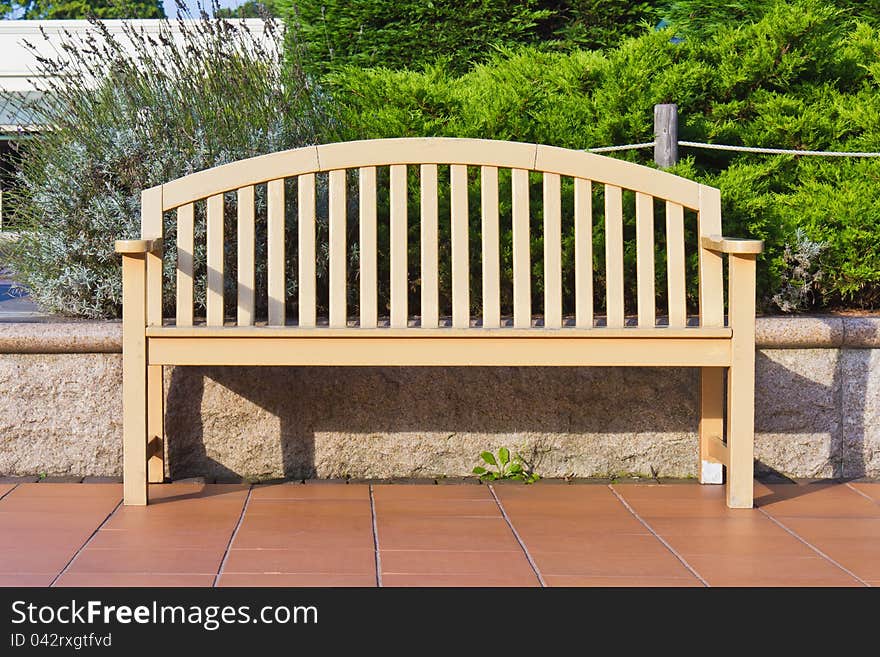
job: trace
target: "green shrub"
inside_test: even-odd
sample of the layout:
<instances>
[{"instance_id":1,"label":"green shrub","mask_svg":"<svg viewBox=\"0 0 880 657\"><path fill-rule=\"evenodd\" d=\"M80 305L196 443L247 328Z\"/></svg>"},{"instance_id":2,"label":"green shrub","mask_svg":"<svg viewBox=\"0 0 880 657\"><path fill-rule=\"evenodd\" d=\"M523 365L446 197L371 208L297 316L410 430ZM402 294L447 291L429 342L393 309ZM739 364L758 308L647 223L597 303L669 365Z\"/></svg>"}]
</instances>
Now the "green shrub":
<instances>
[{"instance_id":1,"label":"green shrub","mask_svg":"<svg viewBox=\"0 0 880 657\"><path fill-rule=\"evenodd\" d=\"M678 102L682 140L810 150L876 151L880 138L880 30L816 0L771 3L756 22L721 26L705 39L672 40L673 30L653 31L625 41L616 50L555 53L532 47L501 51L460 77L437 65L418 72L345 67L326 78L347 138L407 136L464 136L544 143L579 149L652 140L654 103ZM818 307L853 306L871 308L880 306L880 160L758 155L683 149L684 158L673 172L721 188L726 233L765 239L767 248L759 263L759 296L768 310L778 306L771 301L784 286L786 246L795 244L798 228L807 239L825 244L821 265L824 275L813 291ZM650 165L650 149L618 156ZM630 240L626 248L631 269L634 246ZM540 227L540 207L534 206L533 221ZM692 280L688 298L695 303L696 291ZM624 235L633 235L631 217Z\"/></svg>"},{"instance_id":2,"label":"green shrub","mask_svg":"<svg viewBox=\"0 0 880 657\"><path fill-rule=\"evenodd\" d=\"M68 36L57 57L41 61L41 72L49 80L43 104L33 109L53 128L24 143L16 192L8 202L22 237L8 258L18 280L41 306L53 312L90 317L118 317L121 299L120 261L113 251L113 240L140 235L140 190L200 170L242 158L326 140L320 136L330 123L323 113L320 91L297 66L282 67L280 27L269 19L259 34L252 34L243 23L206 19L181 23L181 39L174 39L167 21L157 39L128 24L124 34L136 45L133 55L97 21L84 38ZM166 281L170 283L175 254L173 229L166 243ZM196 256L204 254L204 217L197 205ZM258 188L258 213L265 214L265 190ZM196 280L196 297L203 298L204 270Z\"/></svg>"},{"instance_id":3,"label":"green shrub","mask_svg":"<svg viewBox=\"0 0 880 657\"><path fill-rule=\"evenodd\" d=\"M729 0L674 0L663 11L664 20L674 26L676 33L687 38L704 38L720 30L758 21L780 4L792 4L787 0L747 0L736 2ZM880 0L835 0L832 4L838 10L850 17L859 19L875 26L880 26Z\"/></svg>"},{"instance_id":4,"label":"green shrub","mask_svg":"<svg viewBox=\"0 0 880 657\"><path fill-rule=\"evenodd\" d=\"M547 49L606 48L615 46L622 38L645 31L645 23L656 24L663 2L631 2L627 0L478 0L425 2L421 0L278 0L278 6L295 30L289 32L307 46L312 69L322 73L346 66L418 69L441 61L445 69L462 74L475 63L487 61L496 47L534 45Z\"/></svg>"}]
</instances>

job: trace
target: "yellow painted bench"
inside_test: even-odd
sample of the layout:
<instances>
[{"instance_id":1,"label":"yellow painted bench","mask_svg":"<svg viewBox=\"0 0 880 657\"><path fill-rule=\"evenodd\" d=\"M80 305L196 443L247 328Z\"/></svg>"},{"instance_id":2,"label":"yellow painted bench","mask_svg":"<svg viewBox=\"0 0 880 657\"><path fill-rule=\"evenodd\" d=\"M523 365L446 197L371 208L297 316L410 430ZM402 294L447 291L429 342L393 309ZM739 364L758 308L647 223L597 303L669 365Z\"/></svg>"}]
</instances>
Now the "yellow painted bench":
<instances>
[{"instance_id":1,"label":"yellow painted bench","mask_svg":"<svg viewBox=\"0 0 880 657\"><path fill-rule=\"evenodd\" d=\"M148 483L164 480L163 365L296 366L678 366L701 368L699 439L703 482L720 483L722 464L727 467L727 504L743 509L753 505L755 261L763 243L722 237L720 191L665 172L598 155L541 145L469 139L424 138L378 140L320 145L260 156L195 173L142 192L142 239L115 242L123 262L123 394L124 503L146 505ZM511 201L512 317L502 317L498 170L510 170ZM267 322L255 319L255 186L267 184ZM388 317L378 317L379 298L377 222L377 170L388 166L389 244ZM561 179L572 178L574 237L573 318L563 314ZM194 318L194 219L198 203L206 203L205 319ZM696 216L700 317L689 323L686 310L685 216ZM625 311L624 214L635 213L637 297L632 320ZM655 282L655 199L665 223L667 321L658 321ZM531 239L536 224L543 239L543 314L533 316ZM176 286L162 290L163 230L166 217L176 223ZM356 272L347 272L348 198L354 193L358 200L358 263ZM236 308L224 308L224 258L231 248L237 253ZM441 246L451 259L450 317L441 317L439 264ZM285 205L286 179L296 179L296 236L285 245ZM316 247L328 252L328 300L323 306L316 301ZM316 180L326 181L328 236L322 243L316 231ZM286 257L297 255L295 317L287 316ZM543 211L537 223L530 218L530 179L542 178ZM408 272L408 225L418 226L419 270ZM469 166L472 181L479 169L480 207L472 220L468 200ZM409 180L418 177L419 223L407 216ZM224 239L225 204L236 205L235 240ZM722 253L729 255L728 319L725 325ZM481 285L482 309L473 317L470 297L471 279ZM605 308L594 309L594 278L604 282ZM605 211L594 223L592 201L598 185ZM439 221L450 221L450 244L439 245ZM604 239L604 258L593 258L593 230ZM359 316L351 317L345 305L356 284ZM163 296L173 295L176 316L163 319ZM407 306L412 285L419 285L418 315ZM438 212L438 197L449 198L449 214ZM472 255L478 250L479 276L470 274ZM479 244L469 244L469 231L479 225ZM728 385L725 408L723 386L725 370ZM603 271L594 271L594 261L604 263ZM632 206L625 190L634 191Z\"/></svg>"}]
</instances>

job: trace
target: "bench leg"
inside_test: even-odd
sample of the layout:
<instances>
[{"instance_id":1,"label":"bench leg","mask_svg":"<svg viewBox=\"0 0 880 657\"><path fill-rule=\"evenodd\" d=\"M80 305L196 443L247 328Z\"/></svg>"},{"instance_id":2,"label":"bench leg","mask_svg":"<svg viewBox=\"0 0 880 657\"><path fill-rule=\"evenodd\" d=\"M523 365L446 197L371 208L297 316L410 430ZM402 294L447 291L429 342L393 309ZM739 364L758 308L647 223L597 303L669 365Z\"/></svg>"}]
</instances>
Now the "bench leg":
<instances>
[{"instance_id":1,"label":"bench leg","mask_svg":"<svg viewBox=\"0 0 880 657\"><path fill-rule=\"evenodd\" d=\"M724 428L723 421L723 368L713 367L702 367L700 371L701 384L700 389L700 417L699 428L700 450L700 484L723 484L723 464L712 455L712 440L722 440Z\"/></svg>"},{"instance_id":2,"label":"bench leg","mask_svg":"<svg viewBox=\"0 0 880 657\"><path fill-rule=\"evenodd\" d=\"M145 258L123 255L123 355L122 359L123 391L123 495L125 505L147 505L147 380L145 328Z\"/></svg>"},{"instance_id":3,"label":"bench leg","mask_svg":"<svg viewBox=\"0 0 880 657\"><path fill-rule=\"evenodd\" d=\"M731 363L728 374L728 402L727 435L728 464L727 505L732 508L752 508L754 495L754 414L755 366L755 255L731 254L729 261L730 268L729 287L730 325L733 331L731 346Z\"/></svg>"},{"instance_id":4,"label":"bench leg","mask_svg":"<svg viewBox=\"0 0 880 657\"><path fill-rule=\"evenodd\" d=\"M153 483L162 483L165 477L164 464L164 447L165 443L164 416L163 365L149 365L147 370L148 462L148 482Z\"/></svg>"},{"instance_id":5,"label":"bench leg","mask_svg":"<svg viewBox=\"0 0 880 657\"><path fill-rule=\"evenodd\" d=\"M735 365L730 368L728 379L728 408L727 439L729 463L728 468L727 503L730 508L753 508L754 469L753 456L754 434L754 368L742 367Z\"/></svg>"}]
</instances>

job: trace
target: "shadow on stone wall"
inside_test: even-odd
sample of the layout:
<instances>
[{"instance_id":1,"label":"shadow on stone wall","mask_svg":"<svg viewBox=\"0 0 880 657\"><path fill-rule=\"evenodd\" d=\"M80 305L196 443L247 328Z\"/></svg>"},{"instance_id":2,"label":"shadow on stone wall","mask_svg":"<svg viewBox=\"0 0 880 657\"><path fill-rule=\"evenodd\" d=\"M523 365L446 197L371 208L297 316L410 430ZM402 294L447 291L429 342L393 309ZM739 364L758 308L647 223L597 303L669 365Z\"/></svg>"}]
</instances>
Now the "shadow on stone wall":
<instances>
[{"instance_id":1,"label":"shadow on stone wall","mask_svg":"<svg viewBox=\"0 0 880 657\"><path fill-rule=\"evenodd\" d=\"M877 412L877 403L878 399L876 385L877 372L873 372L872 382L872 360L876 360L877 350L859 349L844 350L844 362L839 375L843 379L841 401L843 421L841 446L843 453L841 476L845 478L857 478L867 476L873 472L876 477L877 460L880 455L872 453L867 434L869 430L876 432L880 429L880 419Z\"/></svg>"},{"instance_id":2,"label":"shadow on stone wall","mask_svg":"<svg viewBox=\"0 0 880 657\"><path fill-rule=\"evenodd\" d=\"M502 445L527 450L545 476L612 474L635 472L683 476L696 470L696 442L698 383L696 370L673 368L645 370L637 368L440 368L176 367L166 374L166 426L170 475L174 478L203 475L220 479L331 476L404 476L461 475L469 473L480 451Z\"/></svg>"},{"instance_id":3,"label":"shadow on stone wall","mask_svg":"<svg viewBox=\"0 0 880 657\"><path fill-rule=\"evenodd\" d=\"M795 473L801 477L848 479L865 476L872 468L868 461L867 418L876 404L869 404L872 349L809 349L786 350L776 349L766 351L758 350L756 361L756 472Z\"/></svg>"},{"instance_id":4,"label":"shadow on stone wall","mask_svg":"<svg viewBox=\"0 0 880 657\"><path fill-rule=\"evenodd\" d=\"M353 476L358 477L461 475L469 473L480 451L504 445L524 452L545 476L599 476L631 473L688 476L697 472L696 434L698 394L697 370L680 368L228 368L168 367L166 417L171 477L206 475L222 480ZM756 472L823 478L855 478L876 472L880 464L873 452L875 404L870 399L872 349L775 349L758 351L756 363Z\"/></svg>"}]
</instances>

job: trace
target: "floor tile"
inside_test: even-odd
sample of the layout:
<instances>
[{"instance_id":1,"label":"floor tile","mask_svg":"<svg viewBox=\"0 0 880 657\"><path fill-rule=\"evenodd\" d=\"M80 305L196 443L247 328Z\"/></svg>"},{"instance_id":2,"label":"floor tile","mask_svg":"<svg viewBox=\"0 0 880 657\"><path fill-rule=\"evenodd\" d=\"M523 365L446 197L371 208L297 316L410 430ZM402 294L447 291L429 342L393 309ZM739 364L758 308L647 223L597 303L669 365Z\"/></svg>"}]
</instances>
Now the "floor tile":
<instances>
[{"instance_id":1,"label":"floor tile","mask_svg":"<svg viewBox=\"0 0 880 657\"><path fill-rule=\"evenodd\" d=\"M159 548L188 549L198 549L225 548L228 544L232 531L169 531L157 530L148 532L122 529L118 530L103 528L90 539L89 548L102 549L139 548L145 550L151 550Z\"/></svg>"},{"instance_id":2,"label":"floor tile","mask_svg":"<svg viewBox=\"0 0 880 657\"><path fill-rule=\"evenodd\" d=\"M522 551L451 551L429 550L379 550L383 577L387 574L422 574L441 575L464 574L477 575L493 571L518 575L534 573Z\"/></svg>"},{"instance_id":3,"label":"floor tile","mask_svg":"<svg viewBox=\"0 0 880 657\"><path fill-rule=\"evenodd\" d=\"M103 527L107 529L139 531L147 533L154 531L233 531L239 521L240 513L234 512L223 513L213 517L209 515L201 516L193 514L165 515L136 512L130 512L127 508L119 510Z\"/></svg>"},{"instance_id":4,"label":"floor tile","mask_svg":"<svg viewBox=\"0 0 880 657\"><path fill-rule=\"evenodd\" d=\"M542 532L519 532L522 539L530 551L587 552L614 553L618 555L641 554L658 549L666 550L662 543L653 535L647 532L640 534L633 534L618 532L606 532L593 529L575 534L566 534L556 532L552 531Z\"/></svg>"},{"instance_id":5,"label":"floor tile","mask_svg":"<svg viewBox=\"0 0 880 657\"><path fill-rule=\"evenodd\" d=\"M103 498L122 498L122 484L84 484L80 483L56 484L23 483L19 485L17 489L10 494L10 500L14 497L33 497L66 499Z\"/></svg>"},{"instance_id":6,"label":"floor tile","mask_svg":"<svg viewBox=\"0 0 880 657\"><path fill-rule=\"evenodd\" d=\"M704 586L696 577L673 577L617 576L608 576L604 577L577 575L545 575L544 579L547 586L556 587L653 587L657 588L676 587L702 587Z\"/></svg>"},{"instance_id":7,"label":"floor tile","mask_svg":"<svg viewBox=\"0 0 880 657\"><path fill-rule=\"evenodd\" d=\"M724 500L726 493L725 485L700 485L695 482L679 483L637 483L619 482L611 484L610 488L619 494L632 497L645 497L655 499L659 498L668 499L709 499Z\"/></svg>"},{"instance_id":8,"label":"floor tile","mask_svg":"<svg viewBox=\"0 0 880 657\"><path fill-rule=\"evenodd\" d=\"M379 484L372 487L375 500L480 500L493 499L487 486L466 484L460 485L414 485L392 484Z\"/></svg>"},{"instance_id":9,"label":"floor tile","mask_svg":"<svg viewBox=\"0 0 880 657\"><path fill-rule=\"evenodd\" d=\"M0 549L0 573L7 574L19 572L60 572L76 553L76 548L63 547L59 549L50 543L37 546L6 548Z\"/></svg>"},{"instance_id":10,"label":"floor tile","mask_svg":"<svg viewBox=\"0 0 880 657\"><path fill-rule=\"evenodd\" d=\"M17 486L14 484L0 484L0 498L2 498L15 488Z\"/></svg>"},{"instance_id":11,"label":"floor tile","mask_svg":"<svg viewBox=\"0 0 880 657\"><path fill-rule=\"evenodd\" d=\"M382 587L454 587L458 588L479 587L534 587L541 586L535 575L524 574L485 573L476 575L467 575L421 574L417 575L407 574L390 574L382 576Z\"/></svg>"},{"instance_id":12,"label":"floor tile","mask_svg":"<svg viewBox=\"0 0 880 657\"><path fill-rule=\"evenodd\" d=\"M215 576L211 574L159 574L137 573L84 573L66 572L58 580L54 586L61 587L201 587L213 587Z\"/></svg>"},{"instance_id":13,"label":"floor tile","mask_svg":"<svg viewBox=\"0 0 880 657\"><path fill-rule=\"evenodd\" d=\"M864 580L875 580L880 579L880 541L854 538L822 537L807 538L808 542L820 550L829 557Z\"/></svg>"},{"instance_id":14,"label":"floor tile","mask_svg":"<svg viewBox=\"0 0 880 657\"><path fill-rule=\"evenodd\" d=\"M51 573L0 573L0 587L45 587L49 586L58 573Z\"/></svg>"},{"instance_id":15,"label":"floor tile","mask_svg":"<svg viewBox=\"0 0 880 657\"><path fill-rule=\"evenodd\" d=\"M377 500L375 506L375 513L378 519L394 515L401 516L443 517L447 516L470 517L490 517L501 518L502 514L496 502L490 499L484 500L418 500L395 499L391 500Z\"/></svg>"},{"instance_id":16,"label":"floor tile","mask_svg":"<svg viewBox=\"0 0 880 657\"><path fill-rule=\"evenodd\" d=\"M649 553L620 555L608 552L551 552L529 551L541 575L633 576L654 577L686 577L692 575L672 553L662 547Z\"/></svg>"},{"instance_id":17,"label":"floor tile","mask_svg":"<svg viewBox=\"0 0 880 657\"><path fill-rule=\"evenodd\" d=\"M231 549L223 569L223 574L240 573L286 573L375 574L375 553L371 550L351 548L336 548L319 550L266 549Z\"/></svg>"},{"instance_id":18,"label":"floor tile","mask_svg":"<svg viewBox=\"0 0 880 657\"><path fill-rule=\"evenodd\" d=\"M789 557L767 556L760 558L745 556L732 557L719 555L695 555L687 558L688 563L712 586L808 586L822 585L835 586L848 586L859 583L828 561L819 557Z\"/></svg>"},{"instance_id":19,"label":"floor tile","mask_svg":"<svg viewBox=\"0 0 880 657\"><path fill-rule=\"evenodd\" d=\"M280 516L266 515L252 515L247 512L241 522L239 533L256 532L339 532L343 531L355 534L372 534L373 522L371 517L364 514L323 517L319 515L301 515L297 516L289 515Z\"/></svg>"},{"instance_id":20,"label":"floor tile","mask_svg":"<svg viewBox=\"0 0 880 657\"><path fill-rule=\"evenodd\" d=\"M46 527L30 529L26 531L6 530L0 526L0 551L11 548L28 551L43 548L47 546L77 550L88 540L94 530L90 527L84 527L69 529L61 529Z\"/></svg>"},{"instance_id":21,"label":"floor tile","mask_svg":"<svg viewBox=\"0 0 880 657\"><path fill-rule=\"evenodd\" d=\"M369 500L351 499L335 500L313 499L269 499L253 501L247 507L247 517L254 517L264 515L275 517L287 518L314 517L328 518L359 516L372 519L372 513Z\"/></svg>"},{"instance_id":22,"label":"floor tile","mask_svg":"<svg viewBox=\"0 0 880 657\"><path fill-rule=\"evenodd\" d=\"M343 548L351 548L374 549L374 542L371 524L357 529L352 529L341 527L323 527L315 529L264 528L254 529L242 524L232 543L232 548L250 549L254 548L316 550Z\"/></svg>"},{"instance_id":23,"label":"floor tile","mask_svg":"<svg viewBox=\"0 0 880 657\"><path fill-rule=\"evenodd\" d=\"M325 500L339 500L348 499L369 501L370 494L368 485L352 484L325 484L315 485L295 483L280 483L282 484L260 485L254 486L251 493L251 501L276 499Z\"/></svg>"},{"instance_id":24,"label":"floor tile","mask_svg":"<svg viewBox=\"0 0 880 657\"><path fill-rule=\"evenodd\" d=\"M208 484L186 483L171 483L169 484L151 484L148 491L150 504L171 500L204 499L223 500L229 498L245 498L250 488L248 484Z\"/></svg>"},{"instance_id":25,"label":"floor tile","mask_svg":"<svg viewBox=\"0 0 880 657\"><path fill-rule=\"evenodd\" d=\"M770 486L775 495L760 504L760 509L775 517L880 518L880 505L846 486L838 485L807 484L796 486L790 485Z\"/></svg>"},{"instance_id":26,"label":"floor tile","mask_svg":"<svg viewBox=\"0 0 880 657\"><path fill-rule=\"evenodd\" d=\"M880 519L828 518L808 518L786 517L778 520L781 524L809 542L824 538L843 538L880 541Z\"/></svg>"},{"instance_id":27,"label":"floor tile","mask_svg":"<svg viewBox=\"0 0 880 657\"><path fill-rule=\"evenodd\" d=\"M512 550L518 547L515 537L506 522L500 518L416 518L409 520L377 518L377 535L380 549L439 549L452 549Z\"/></svg>"},{"instance_id":28,"label":"floor tile","mask_svg":"<svg viewBox=\"0 0 880 657\"><path fill-rule=\"evenodd\" d=\"M206 550L154 549L149 551L134 548L112 549L99 549L88 547L79 554L69 568L69 572L78 573L109 573L214 574L218 572L224 553L225 548Z\"/></svg>"},{"instance_id":29,"label":"floor tile","mask_svg":"<svg viewBox=\"0 0 880 657\"><path fill-rule=\"evenodd\" d=\"M593 534L598 531L617 534L650 534L650 530L630 514L626 513L609 516L575 515L542 517L535 514L508 514L513 526L521 536L534 534L547 535L579 536Z\"/></svg>"},{"instance_id":30,"label":"floor tile","mask_svg":"<svg viewBox=\"0 0 880 657\"><path fill-rule=\"evenodd\" d=\"M759 513L746 516L731 518L665 518L651 519L649 525L654 532L666 539L673 536L696 537L718 537L723 538L737 536L761 536L774 537L779 535L782 530L771 520Z\"/></svg>"},{"instance_id":31,"label":"floor tile","mask_svg":"<svg viewBox=\"0 0 880 657\"><path fill-rule=\"evenodd\" d=\"M377 587L377 580L375 574L330 574L326 573L270 574L256 573L244 574L224 574L219 577L218 586L223 587L361 587Z\"/></svg>"},{"instance_id":32,"label":"floor tile","mask_svg":"<svg viewBox=\"0 0 880 657\"><path fill-rule=\"evenodd\" d=\"M762 558L767 555L778 557L814 557L816 553L801 541L779 528L777 533L742 534L730 536L680 536L672 536L665 538L676 552L686 557L692 555L745 556L755 558Z\"/></svg>"},{"instance_id":33,"label":"floor tile","mask_svg":"<svg viewBox=\"0 0 880 657\"><path fill-rule=\"evenodd\" d=\"M873 483L871 482L855 482L848 484L860 493L873 499L875 502L880 503L880 482Z\"/></svg>"}]
</instances>

